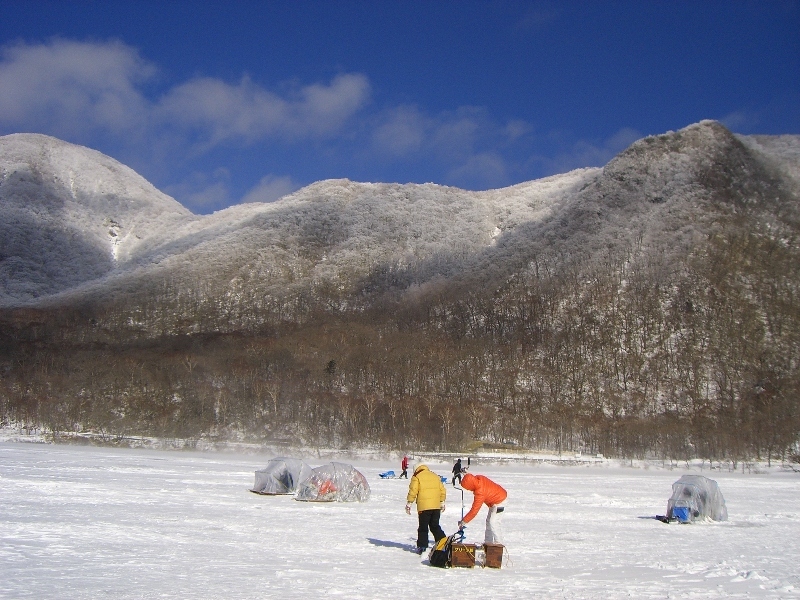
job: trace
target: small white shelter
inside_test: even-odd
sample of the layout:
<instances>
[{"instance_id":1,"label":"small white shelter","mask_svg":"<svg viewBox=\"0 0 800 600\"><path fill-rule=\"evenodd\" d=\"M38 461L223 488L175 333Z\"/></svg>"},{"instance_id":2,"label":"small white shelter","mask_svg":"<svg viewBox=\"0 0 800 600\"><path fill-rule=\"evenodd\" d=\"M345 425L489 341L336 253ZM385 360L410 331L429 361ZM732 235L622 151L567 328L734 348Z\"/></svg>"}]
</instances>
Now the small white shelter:
<instances>
[{"instance_id":1,"label":"small white shelter","mask_svg":"<svg viewBox=\"0 0 800 600\"><path fill-rule=\"evenodd\" d=\"M716 481L697 475L685 475L672 485L673 492L668 502L667 519L676 519L681 522L688 523L700 520L726 521L728 516L724 499Z\"/></svg>"},{"instance_id":2,"label":"small white shelter","mask_svg":"<svg viewBox=\"0 0 800 600\"><path fill-rule=\"evenodd\" d=\"M270 460L265 468L255 472L255 482L251 491L261 494L270 495L293 494L301 483L312 475L313 469L300 459L281 457L277 457Z\"/></svg>"},{"instance_id":3,"label":"small white shelter","mask_svg":"<svg viewBox=\"0 0 800 600\"><path fill-rule=\"evenodd\" d=\"M299 486L295 499L299 501L324 502L351 502L355 501L362 502L368 500L371 491L365 476L351 465L337 462L333 462L313 469L313 474Z\"/></svg>"}]
</instances>

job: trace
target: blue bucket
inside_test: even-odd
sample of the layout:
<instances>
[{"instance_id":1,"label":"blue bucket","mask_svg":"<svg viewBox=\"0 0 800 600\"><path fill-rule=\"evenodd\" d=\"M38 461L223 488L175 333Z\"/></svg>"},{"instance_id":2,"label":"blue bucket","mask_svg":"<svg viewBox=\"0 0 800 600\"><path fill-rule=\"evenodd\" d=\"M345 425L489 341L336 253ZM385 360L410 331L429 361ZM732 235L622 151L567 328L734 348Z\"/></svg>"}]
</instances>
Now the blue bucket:
<instances>
[{"instance_id":1,"label":"blue bucket","mask_svg":"<svg viewBox=\"0 0 800 600\"><path fill-rule=\"evenodd\" d=\"M672 512L672 517L683 523L689 522L690 518L690 509L687 507L673 507Z\"/></svg>"}]
</instances>

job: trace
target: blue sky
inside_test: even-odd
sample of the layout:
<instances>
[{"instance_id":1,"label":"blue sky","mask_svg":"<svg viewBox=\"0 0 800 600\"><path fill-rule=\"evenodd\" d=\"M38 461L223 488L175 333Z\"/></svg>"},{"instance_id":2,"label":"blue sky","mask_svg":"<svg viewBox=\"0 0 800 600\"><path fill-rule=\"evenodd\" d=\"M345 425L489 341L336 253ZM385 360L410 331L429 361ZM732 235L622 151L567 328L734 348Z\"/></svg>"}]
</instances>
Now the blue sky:
<instances>
[{"instance_id":1,"label":"blue sky","mask_svg":"<svg viewBox=\"0 0 800 600\"><path fill-rule=\"evenodd\" d=\"M680 128L703 119L717 119L737 133L800 134L800 0L588 1L465 1L193 2L176 0L72 1L3 0L0 22L0 133L40 132L92 147L126 163L195 212L206 213L243 201L268 201L320 179L347 178L358 181L437 183L476 190L501 187L585 166L600 166L637 138Z\"/></svg>"}]
</instances>

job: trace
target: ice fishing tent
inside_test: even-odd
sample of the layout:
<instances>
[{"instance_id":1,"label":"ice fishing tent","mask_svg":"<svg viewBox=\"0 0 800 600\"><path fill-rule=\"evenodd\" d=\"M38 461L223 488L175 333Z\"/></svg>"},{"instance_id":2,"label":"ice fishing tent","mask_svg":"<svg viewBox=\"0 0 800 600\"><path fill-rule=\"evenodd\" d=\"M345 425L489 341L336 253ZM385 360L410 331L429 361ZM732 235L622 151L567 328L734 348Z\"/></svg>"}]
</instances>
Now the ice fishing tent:
<instances>
[{"instance_id":1,"label":"ice fishing tent","mask_svg":"<svg viewBox=\"0 0 800 600\"><path fill-rule=\"evenodd\" d=\"M301 501L324 502L348 502L357 501L362 502L368 500L370 493L370 488L365 476L351 465L337 462L330 463L313 469L312 475L300 485L295 499Z\"/></svg>"},{"instance_id":2,"label":"ice fishing tent","mask_svg":"<svg viewBox=\"0 0 800 600\"><path fill-rule=\"evenodd\" d=\"M705 477L697 475L685 475L672 485L673 492L667 506L667 518L686 523L708 519L716 521L727 521L727 510L724 499L716 482Z\"/></svg>"},{"instance_id":3,"label":"ice fishing tent","mask_svg":"<svg viewBox=\"0 0 800 600\"><path fill-rule=\"evenodd\" d=\"M289 494L295 493L299 485L311 476L313 471L311 467L304 462L298 459L283 457L278 457L270 460L265 468L255 472L255 482L251 492L268 495Z\"/></svg>"}]
</instances>

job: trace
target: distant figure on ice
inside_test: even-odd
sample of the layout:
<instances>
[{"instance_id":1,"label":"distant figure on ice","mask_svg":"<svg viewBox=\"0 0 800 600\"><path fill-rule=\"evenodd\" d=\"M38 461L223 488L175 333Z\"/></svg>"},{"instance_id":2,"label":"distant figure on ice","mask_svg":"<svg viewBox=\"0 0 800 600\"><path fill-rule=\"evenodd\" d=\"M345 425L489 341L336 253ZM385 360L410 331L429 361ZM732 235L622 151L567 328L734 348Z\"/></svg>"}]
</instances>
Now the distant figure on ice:
<instances>
[{"instance_id":1,"label":"distant figure on ice","mask_svg":"<svg viewBox=\"0 0 800 600\"><path fill-rule=\"evenodd\" d=\"M452 485L455 486L456 478L461 484L462 476L462 465L461 460L462 459L458 458L454 465L452 470L453 476L452 481Z\"/></svg>"},{"instance_id":2,"label":"distant figure on ice","mask_svg":"<svg viewBox=\"0 0 800 600\"><path fill-rule=\"evenodd\" d=\"M418 516L418 531L416 552L421 555L429 545L428 530L434 535L434 544L446 536L439 523L441 514L445 509L446 491L440 476L434 473L425 465L418 465L410 481L405 510L407 514L411 514L411 504L416 501Z\"/></svg>"},{"instance_id":3,"label":"distant figure on ice","mask_svg":"<svg viewBox=\"0 0 800 600\"><path fill-rule=\"evenodd\" d=\"M489 510L486 521L485 543L495 543L502 544L501 523L501 516L504 511L507 494L506 490L488 478L482 475L473 475L467 472L463 478L461 485L464 489L472 491L475 496L470 510L458 524L460 528L470 522L478 513L483 504L486 504Z\"/></svg>"},{"instance_id":4,"label":"distant figure on ice","mask_svg":"<svg viewBox=\"0 0 800 600\"><path fill-rule=\"evenodd\" d=\"M407 472L409 464L408 456L404 454L404 456L401 463L402 472L399 478L403 478L404 476L407 480L408 478L408 474Z\"/></svg>"}]
</instances>

